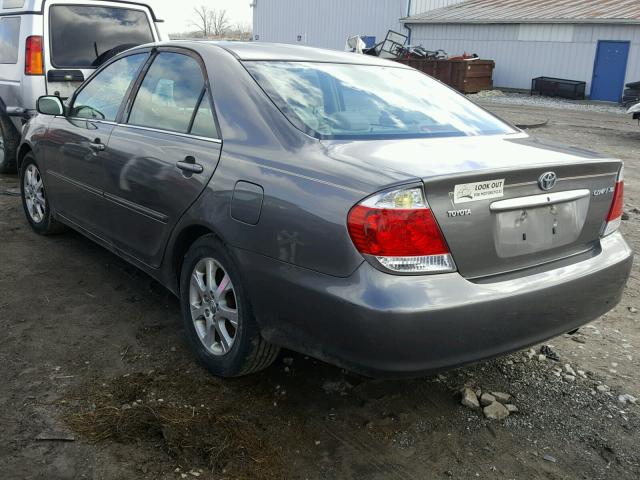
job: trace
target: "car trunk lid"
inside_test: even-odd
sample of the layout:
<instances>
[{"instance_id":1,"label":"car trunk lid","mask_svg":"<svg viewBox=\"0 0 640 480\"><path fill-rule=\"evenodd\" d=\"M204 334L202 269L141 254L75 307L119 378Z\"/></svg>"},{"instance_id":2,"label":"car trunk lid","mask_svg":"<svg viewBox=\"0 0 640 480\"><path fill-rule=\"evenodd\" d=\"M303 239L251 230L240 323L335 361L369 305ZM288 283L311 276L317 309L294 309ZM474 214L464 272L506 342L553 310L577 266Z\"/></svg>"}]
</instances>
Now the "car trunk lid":
<instances>
[{"instance_id":1,"label":"car trunk lid","mask_svg":"<svg viewBox=\"0 0 640 480\"><path fill-rule=\"evenodd\" d=\"M404 183L421 179L424 183L427 200L445 237L460 274L470 279L491 276L539 265L578 254L597 247L613 197L614 188L621 162L589 151L530 138L523 133L513 135L417 139L393 141L343 142L323 142L330 157L342 162L378 170L380 179L404 177ZM539 183L545 173L554 173L556 184L546 192Z\"/></svg>"},{"instance_id":2,"label":"car trunk lid","mask_svg":"<svg viewBox=\"0 0 640 480\"><path fill-rule=\"evenodd\" d=\"M595 163L522 168L484 173L470 173L457 175L447 178L425 179L425 189L428 202L448 243L459 271L463 276L471 278L490 276L539 265L596 248L611 204L620 161L602 161ZM557 177L555 185L547 191L543 189L545 178Z\"/></svg>"}]
</instances>

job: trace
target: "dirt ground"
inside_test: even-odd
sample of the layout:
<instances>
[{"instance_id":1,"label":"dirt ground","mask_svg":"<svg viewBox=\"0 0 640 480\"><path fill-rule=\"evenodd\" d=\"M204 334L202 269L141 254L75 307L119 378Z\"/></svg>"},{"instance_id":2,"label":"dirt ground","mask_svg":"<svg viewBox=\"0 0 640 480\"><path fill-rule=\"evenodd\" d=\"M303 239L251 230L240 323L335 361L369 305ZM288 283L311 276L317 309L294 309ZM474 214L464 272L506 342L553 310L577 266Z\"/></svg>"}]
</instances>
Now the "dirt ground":
<instances>
[{"instance_id":1,"label":"dirt ground","mask_svg":"<svg viewBox=\"0 0 640 480\"><path fill-rule=\"evenodd\" d=\"M274 365L260 374L235 380L214 379L195 364L182 335L177 301L155 282L75 232L47 238L34 235L24 220L14 176L0 176L0 417L0 479L165 479L188 478L219 479L253 478L330 479L532 478L640 479L640 405L621 404L618 395L640 396L639 264L637 260L622 302L610 313L587 326L575 337L563 336L549 343L561 361L530 359L523 353L430 377L398 381L366 379L292 352L283 352ZM627 116L605 113L486 104L490 109L518 124L548 118L548 126L530 130L530 134L608 153L626 160L626 219L621 228L636 251L640 251L640 128ZM459 389L464 385L512 394L519 411L500 421L485 420L480 412L460 405ZM557 370L568 363L577 372L572 382Z\"/></svg>"}]
</instances>

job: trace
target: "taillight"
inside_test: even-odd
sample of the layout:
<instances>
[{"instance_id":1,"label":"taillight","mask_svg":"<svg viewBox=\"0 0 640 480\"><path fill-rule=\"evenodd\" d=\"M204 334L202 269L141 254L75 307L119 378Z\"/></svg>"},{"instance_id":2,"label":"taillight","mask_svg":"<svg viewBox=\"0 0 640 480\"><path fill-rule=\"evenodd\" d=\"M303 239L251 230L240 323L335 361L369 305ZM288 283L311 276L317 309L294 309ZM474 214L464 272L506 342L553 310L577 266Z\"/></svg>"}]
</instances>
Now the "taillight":
<instances>
[{"instance_id":1,"label":"taillight","mask_svg":"<svg viewBox=\"0 0 640 480\"><path fill-rule=\"evenodd\" d=\"M348 216L348 230L355 247L363 254L373 258L388 270L404 273L430 273L455 271L455 266L447 245L435 219L425 200L421 187L410 187L380 193L366 199L352 208Z\"/></svg>"},{"instance_id":2,"label":"taillight","mask_svg":"<svg viewBox=\"0 0 640 480\"><path fill-rule=\"evenodd\" d=\"M43 56L43 41L42 36L30 36L26 38L25 72L26 75L44 75Z\"/></svg>"},{"instance_id":3,"label":"taillight","mask_svg":"<svg viewBox=\"0 0 640 480\"><path fill-rule=\"evenodd\" d=\"M606 220L606 224L603 233L603 237L617 231L621 223L624 205L624 184L623 167L621 167L615 186L612 203Z\"/></svg>"}]
</instances>

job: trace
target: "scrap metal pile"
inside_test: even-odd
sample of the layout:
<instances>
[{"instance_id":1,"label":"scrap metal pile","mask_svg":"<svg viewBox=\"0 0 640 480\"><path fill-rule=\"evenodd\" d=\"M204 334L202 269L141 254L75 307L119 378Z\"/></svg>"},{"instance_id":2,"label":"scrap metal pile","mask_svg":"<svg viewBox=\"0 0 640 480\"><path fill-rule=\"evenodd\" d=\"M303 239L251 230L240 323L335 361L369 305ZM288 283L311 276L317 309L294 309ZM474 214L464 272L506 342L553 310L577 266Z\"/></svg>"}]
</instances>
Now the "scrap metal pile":
<instances>
[{"instance_id":1,"label":"scrap metal pile","mask_svg":"<svg viewBox=\"0 0 640 480\"><path fill-rule=\"evenodd\" d=\"M348 38L345 47L345 51L347 51L385 58L396 59L412 59L435 60L474 60L480 57L476 54L469 54L465 51L462 55L450 56L444 49L429 50L421 45L407 45L408 37L401 33L392 30L388 30L385 40L367 48L362 36L355 35Z\"/></svg>"},{"instance_id":2,"label":"scrap metal pile","mask_svg":"<svg viewBox=\"0 0 640 480\"><path fill-rule=\"evenodd\" d=\"M485 90L490 90L493 85L492 74L496 64L491 60L482 60L475 54L464 53L456 56L449 56L443 49L429 50L422 46L407 45L408 37L390 29L383 41L368 48L365 42L365 37L355 35L348 38L345 47L345 51L385 58L399 62L421 71L452 87L462 93L475 93Z\"/></svg>"}]
</instances>

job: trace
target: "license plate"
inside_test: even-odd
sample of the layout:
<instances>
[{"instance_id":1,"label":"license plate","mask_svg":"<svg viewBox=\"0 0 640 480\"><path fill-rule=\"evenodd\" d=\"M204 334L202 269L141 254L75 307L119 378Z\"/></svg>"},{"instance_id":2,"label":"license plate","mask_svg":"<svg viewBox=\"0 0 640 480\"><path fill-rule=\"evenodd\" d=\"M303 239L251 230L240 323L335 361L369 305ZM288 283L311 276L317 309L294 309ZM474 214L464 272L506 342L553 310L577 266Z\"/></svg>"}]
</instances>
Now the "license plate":
<instances>
[{"instance_id":1,"label":"license plate","mask_svg":"<svg viewBox=\"0 0 640 480\"><path fill-rule=\"evenodd\" d=\"M580 235L585 222L588 206L588 199L584 198L579 200L538 207L512 210L494 213L494 234L496 250L499 257L505 258L534 253L559 247L575 242Z\"/></svg>"}]
</instances>

